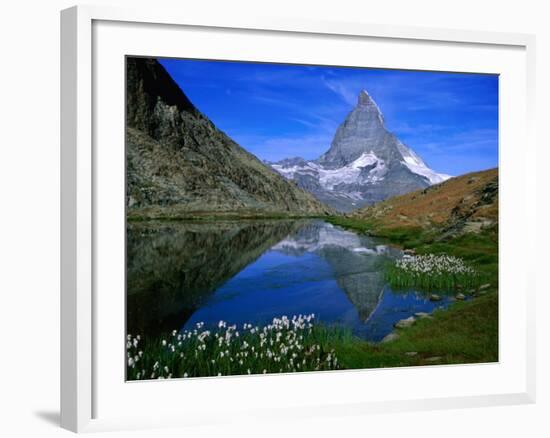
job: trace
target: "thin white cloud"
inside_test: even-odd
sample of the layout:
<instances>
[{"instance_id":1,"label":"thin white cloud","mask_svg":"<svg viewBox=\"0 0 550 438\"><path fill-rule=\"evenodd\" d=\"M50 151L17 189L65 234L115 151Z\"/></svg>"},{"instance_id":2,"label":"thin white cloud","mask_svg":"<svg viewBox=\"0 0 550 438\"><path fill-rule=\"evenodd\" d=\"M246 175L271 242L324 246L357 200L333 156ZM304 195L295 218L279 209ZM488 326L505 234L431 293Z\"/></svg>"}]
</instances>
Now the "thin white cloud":
<instances>
[{"instance_id":1,"label":"thin white cloud","mask_svg":"<svg viewBox=\"0 0 550 438\"><path fill-rule=\"evenodd\" d=\"M345 102L352 107L356 105L357 101L358 94L361 88L359 86L359 91L357 89L357 84L355 80L352 85L351 81L345 81L328 79L324 79L323 81L326 87L332 91L336 94Z\"/></svg>"}]
</instances>

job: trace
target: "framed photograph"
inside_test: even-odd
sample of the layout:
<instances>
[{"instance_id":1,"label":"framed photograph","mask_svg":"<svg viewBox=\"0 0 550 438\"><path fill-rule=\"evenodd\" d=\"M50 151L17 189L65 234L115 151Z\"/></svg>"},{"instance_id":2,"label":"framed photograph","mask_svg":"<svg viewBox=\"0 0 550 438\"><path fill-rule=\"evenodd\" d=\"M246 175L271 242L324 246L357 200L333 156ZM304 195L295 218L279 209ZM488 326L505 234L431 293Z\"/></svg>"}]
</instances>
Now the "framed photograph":
<instances>
[{"instance_id":1,"label":"framed photograph","mask_svg":"<svg viewBox=\"0 0 550 438\"><path fill-rule=\"evenodd\" d=\"M247 18L235 21L175 12L143 11L78 6L62 11L62 322L62 427L77 431L201 424L250 417L304 417L534 402L534 275L531 261L536 234L533 117L534 36L347 23Z\"/></svg>"}]
</instances>

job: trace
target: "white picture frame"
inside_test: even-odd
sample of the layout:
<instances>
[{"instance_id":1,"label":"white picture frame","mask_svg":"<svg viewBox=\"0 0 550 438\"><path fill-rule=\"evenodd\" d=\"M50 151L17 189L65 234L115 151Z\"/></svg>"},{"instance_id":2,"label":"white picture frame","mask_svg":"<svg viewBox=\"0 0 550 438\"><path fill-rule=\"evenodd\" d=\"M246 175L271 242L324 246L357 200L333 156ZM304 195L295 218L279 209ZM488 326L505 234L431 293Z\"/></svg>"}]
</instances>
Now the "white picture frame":
<instances>
[{"instance_id":1,"label":"white picture frame","mask_svg":"<svg viewBox=\"0 0 550 438\"><path fill-rule=\"evenodd\" d=\"M518 132L501 132L504 138L521 138L525 154L534 160L535 145L533 129L535 38L530 35L378 25L363 23L318 22L308 20L248 17L230 21L209 13L203 16L189 15L184 11L164 11L157 8L139 10L89 6L76 6L61 12L61 360L61 426L76 432L198 424L208 422L214 411L219 421L224 421L230 417L267 416L309 417L313 415L358 415L366 413L530 403L535 401L535 344L534 275L529 265L529 251L524 255L522 264L511 274L521 289L522 309L518 324L520 332L515 341L521 349L514 373L515 386L481 393L458 391L452 394L441 393L437 396L416 395L413 391L393 394L389 397L361 398L360 394L346 399L345 393L331 404L320 398L315 402L311 399L296 405L281 406L275 411L244 404L241 409L224 414L221 409L211 405L208 413L199 411L186 416L182 408L166 412L162 406L148 416L128 413L98 415L103 409L97 389L105 386L102 371L106 367L98 359L98 351L103 348L102 336L96 325L105 300L97 301L98 285L102 284L99 254L97 234L100 219L97 207L102 201L97 179L103 162L95 153L97 138L104 138L94 124L99 120L98 105L103 105L95 91L103 71L94 62L105 47L95 25L106 23L107 32L115 26L147 27L150 32L176 31L179 27L203 32L236 31L250 41L267 32L274 38L293 36L304 38L310 36L333 37L345 41L383 41L389 44L432 45L450 44L471 49L481 47L502 52L521 53L522 62L514 63L519 84L509 101L520 100L518 111L525 116L518 123ZM192 384L198 391L210 393L217 388L222 392L236 390L236 384L247 395L265 382L282 387L304 381L304 387L314 388L322 377L331 385L353 385L353 379L363 379L365 375L354 371L327 377L313 375L270 377L235 377L221 379L196 379ZM528 172L528 160L513 170L504 163L502 176L504 196L524 197L534 207L535 171ZM528 246L535 247L535 209L504 210L500 212L530 224L524 236ZM427 367L433 375L440 374L443 380L454 372L459 380L467 378L462 373L492 372L465 365L444 368ZM139 387L131 383L133 397L141 391L148 397L156 393L159 383L151 382ZM501 228L501 233L512 246L514 220L510 219L509 226ZM506 184L508 178L520 178L522 183L518 189ZM403 370L393 369L390 378L398 381ZM102 324L116 317L103 311ZM116 30L108 37L123 39ZM501 252L503 262L513 256ZM161 57L167 53L147 53ZM509 341L501 337L501 346ZM118 83L123 89L125 84L118 79ZM125 291L114 288L117 294ZM136 45L140 38L132 38Z\"/></svg>"}]
</instances>

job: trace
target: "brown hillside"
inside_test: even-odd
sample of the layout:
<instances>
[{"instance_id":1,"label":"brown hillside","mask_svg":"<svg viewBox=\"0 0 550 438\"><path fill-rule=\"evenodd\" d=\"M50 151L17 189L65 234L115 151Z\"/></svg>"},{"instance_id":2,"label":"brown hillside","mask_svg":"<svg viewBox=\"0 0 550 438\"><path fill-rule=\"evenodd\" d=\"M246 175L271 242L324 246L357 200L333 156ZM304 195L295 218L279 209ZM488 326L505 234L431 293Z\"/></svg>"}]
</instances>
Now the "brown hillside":
<instances>
[{"instance_id":1,"label":"brown hillside","mask_svg":"<svg viewBox=\"0 0 550 438\"><path fill-rule=\"evenodd\" d=\"M432 227L453 229L459 231L478 231L482 228L491 226L498 223L498 168L462 175L425 189L390 198L384 201L357 211L351 216L374 221L388 228L401 227L418 227L427 228Z\"/></svg>"}]
</instances>

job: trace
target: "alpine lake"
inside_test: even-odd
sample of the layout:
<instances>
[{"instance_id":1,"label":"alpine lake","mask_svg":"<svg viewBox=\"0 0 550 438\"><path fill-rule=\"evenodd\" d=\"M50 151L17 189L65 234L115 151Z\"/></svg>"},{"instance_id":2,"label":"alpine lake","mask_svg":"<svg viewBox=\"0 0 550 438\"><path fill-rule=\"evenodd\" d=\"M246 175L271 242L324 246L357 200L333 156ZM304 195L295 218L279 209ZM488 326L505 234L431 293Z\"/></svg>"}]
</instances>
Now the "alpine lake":
<instances>
[{"instance_id":1,"label":"alpine lake","mask_svg":"<svg viewBox=\"0 0 550 438\"><path fill-rule=\"evenodd\" d=\"M127 229L127 332L150 336L191 329L201 322L207 327L216 327L220 321L240 325L246 323L265 325L275 318L314 314L317 321L350 329L355 336L370 342L378 342L394 330L394 324L419 312L429 313L438 308L446 308L452 300L442 292L440 301L430 301L429 294L415 290L392 290L384 280L385 265L403 257L402 251L382 240L354 233L319 219L278 220L227 220L180 222L129 222Z\"/></svg>"}]
</instances>

